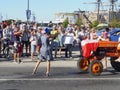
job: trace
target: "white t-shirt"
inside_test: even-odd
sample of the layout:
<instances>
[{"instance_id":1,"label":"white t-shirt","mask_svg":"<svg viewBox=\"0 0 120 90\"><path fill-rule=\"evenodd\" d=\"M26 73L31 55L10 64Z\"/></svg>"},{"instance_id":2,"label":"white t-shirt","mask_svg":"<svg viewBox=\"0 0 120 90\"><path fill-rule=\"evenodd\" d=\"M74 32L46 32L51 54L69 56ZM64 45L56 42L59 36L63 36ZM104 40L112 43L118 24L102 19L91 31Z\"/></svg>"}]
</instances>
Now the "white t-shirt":
<instances>
[{"instance_id":1,"label":"white t-shirt","mask_svg":"<svg viewBox=\"0 0 120 90\"><path fill-rule=\"evenodd\" d=\"M37 36L31 36L30 41L31 41L31 45L37 45Z\"/></svg>"},{"instance_id":2,"label":"white t-shirt","mask_svg":"<svg viewBox=\"0 0 120 90\"><path fill-rule=\"evenodd\" d=\"M72 33L68 33L65 38L65 40L64 44L73 44L74 38L74 34Z\"/></svg>"}]
</instances>

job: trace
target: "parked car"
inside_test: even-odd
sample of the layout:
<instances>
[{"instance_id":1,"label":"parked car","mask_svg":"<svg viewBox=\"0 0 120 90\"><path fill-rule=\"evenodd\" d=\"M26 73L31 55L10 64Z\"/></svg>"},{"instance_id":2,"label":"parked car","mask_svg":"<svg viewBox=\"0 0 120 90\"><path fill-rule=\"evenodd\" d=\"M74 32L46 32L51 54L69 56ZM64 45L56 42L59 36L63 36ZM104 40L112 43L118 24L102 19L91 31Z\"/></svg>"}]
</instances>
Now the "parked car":
<instances>
[{"instance_id":1,"label":"parked car","mask_svg":"<svg viewBox=\"0 0 120 90\"><path fill-rule=\"evenodd\" d=\"M109 37L111 41L115 41L118 42L118 38L120 37L120 28L117 28L109 32L110 36L111 37Z\"/></svg>"},{"instance_id":2,"label":"parked car","mask_svg":"<svg viewBox=\"0 0 120 90\"><path fill-rule=\"evenodd\" d=\"M116 28L108 32L110 41L114 41L118 42L118 38L120 37L120 28ZM102 30L97 31L97 35L100 36L101 36L102 32L106 29L102 29Z\"/></svg>"},{"instance_id":3,"label":"parked car","mask_svg":"<svg viewBox=\"0 0 120 90\"><path fill-rule=\"evenodd\" d=\"M98 31L97 30L97 35L100 36L102 35L102 32L106 29L102 29Z\"/></svg>"}]
</instances>

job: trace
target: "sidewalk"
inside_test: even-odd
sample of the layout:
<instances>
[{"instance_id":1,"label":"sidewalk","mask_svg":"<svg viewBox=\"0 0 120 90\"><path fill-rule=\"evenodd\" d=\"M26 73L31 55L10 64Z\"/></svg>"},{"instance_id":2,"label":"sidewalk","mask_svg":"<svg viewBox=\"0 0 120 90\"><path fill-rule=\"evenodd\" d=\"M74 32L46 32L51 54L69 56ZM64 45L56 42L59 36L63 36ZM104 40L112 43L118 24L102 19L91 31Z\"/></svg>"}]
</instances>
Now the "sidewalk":
<instances>
[{"instance_id":1,"label":"sidewalk","mask_svg":"<svg viewBox=\"0 0 120 90\"><path fill-rule=\"evenodd\" d=\"M71 58L73 59L65 58L57 58L56 60L52 61L51 62L51 67L70 67L77 68L77 60L79 60L79 56L78 58ZM25 57L27 58L23 58L22 62L23 60L23 63L17 64L18 63L13 63L13 60L7 61L0 61L0 67L34 67L36 63L37 60L33 61L29 58ZM42 62L40 66L41 67L46 67L46 62ZM107 65L108 63L108 67L111 67L110 60L108 60ZM104 60L102 62L104 67Z\"/></svg>"},{"instance_id":2,"label":"sidewalk","mask_svg":"<svg viewBox=\"0 0 120 90\"><path fill-rule=\"evenodd\" d=\"M66 52L62 51L62 57L59 57L59 54L58 57L56 60L52 61L51 62L51 66L54 67L72 67L76 68L77 66L77 62L79 59L79 52L80 54L78 47L76 47L75 49L74 47L73 53L72 51L73 57L72 59L68 58L65 58L65 54L64 53ZM22 59L23 63L17 64L13 63L13 60L7 60L4 58L0 58L0 67L10 67L8 66L13 67L26 67L26 66L30 67L34 67L37 60L37 59L34 61L33 62L30 58L30 56L28 57L22 57ZM111 67L110 61L108 57L107 60L108 58L107 63L108 67ZM42 67L46 66L46 62L42 62L44 63L41 63L41 67ZM104 67L104 60L101 61L103 64Z\"/></svg>"}]
</instances>

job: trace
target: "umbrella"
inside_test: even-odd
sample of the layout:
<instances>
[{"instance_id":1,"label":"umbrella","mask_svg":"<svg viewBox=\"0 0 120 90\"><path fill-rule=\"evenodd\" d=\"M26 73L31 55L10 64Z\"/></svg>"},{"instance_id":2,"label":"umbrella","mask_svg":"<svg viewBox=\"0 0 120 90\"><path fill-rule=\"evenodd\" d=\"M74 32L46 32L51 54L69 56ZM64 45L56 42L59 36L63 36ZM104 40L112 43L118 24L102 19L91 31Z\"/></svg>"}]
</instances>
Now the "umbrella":
<instances>
[{"instance_id":1,"label":"umbrella","mask_svg":"<svg viewBox=\"0 0 120 90\"><path fill-rule=\"evenodd\" d=\"M108 24L102 23L100 24L98 24L97 27L108 27Z\"/></svg>"}]
</instances>

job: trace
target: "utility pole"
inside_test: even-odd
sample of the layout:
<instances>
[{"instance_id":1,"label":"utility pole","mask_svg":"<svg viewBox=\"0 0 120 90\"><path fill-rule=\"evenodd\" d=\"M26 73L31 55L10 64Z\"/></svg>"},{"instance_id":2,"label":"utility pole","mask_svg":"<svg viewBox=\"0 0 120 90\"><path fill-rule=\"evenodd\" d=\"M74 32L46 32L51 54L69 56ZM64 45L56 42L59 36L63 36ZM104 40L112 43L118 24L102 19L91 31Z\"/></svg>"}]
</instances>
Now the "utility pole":
<instances>
[{"instance_id":1,"label":"utility pole","mask_svg":"<svg viewBox=\"0 0 120 90\"><path fill-rule=\"evenodd\" d=\"M114 5L116 0L110 0L111 6L111 10L113 13L114 9Z\"/></svg>"},{"instance_id":2,"label":"utility pole","mask_svg":"<svg viewBox=\"0 0 120 90\"><path fill-rule=\"evenodd\" d=\"M97 15L96 13L97 21L101 20L100 19L100 8L101 0L96 0L96 2L84 3L85 4L96 4L97 6Z\"/></svg>"},{"instance_id":3,"label":"utility pole","mask_svg":"<svg viewBox=\"0 0 120 90\"><path fill-rule=\"evenodd\" d=\"M111 12L110 15L111 13L110 18L112 20L117 17L115 16L114 12L115 2L119 1L117 0L109 0L110 4L110 8Z\"/></svg>"},{"instance_id":4,"label":"utility pole","mask_svg":"<svg viewBox=\"0 0 120 90\"><path fill-rule=\"evenodd\" d=\"M98 5L97 10L97 21L99 21L100 17L100 4L101 0L97 0Z\"/></svg>"}]
</instances>

